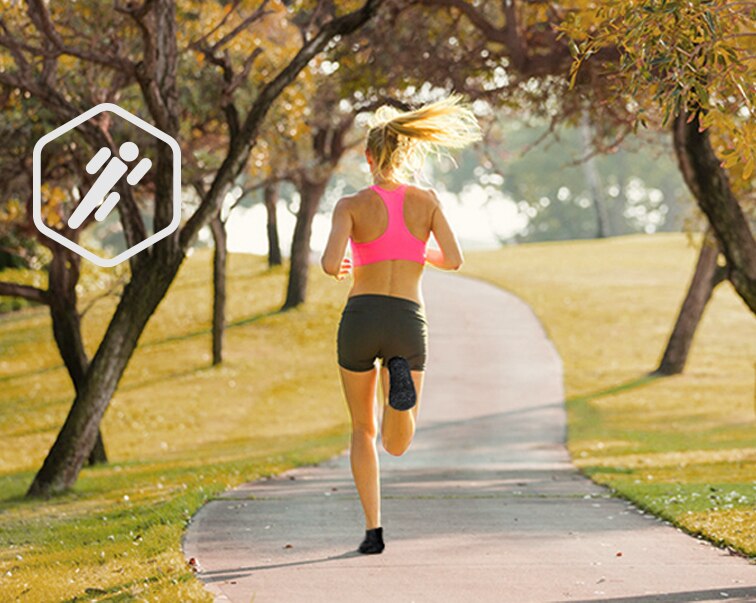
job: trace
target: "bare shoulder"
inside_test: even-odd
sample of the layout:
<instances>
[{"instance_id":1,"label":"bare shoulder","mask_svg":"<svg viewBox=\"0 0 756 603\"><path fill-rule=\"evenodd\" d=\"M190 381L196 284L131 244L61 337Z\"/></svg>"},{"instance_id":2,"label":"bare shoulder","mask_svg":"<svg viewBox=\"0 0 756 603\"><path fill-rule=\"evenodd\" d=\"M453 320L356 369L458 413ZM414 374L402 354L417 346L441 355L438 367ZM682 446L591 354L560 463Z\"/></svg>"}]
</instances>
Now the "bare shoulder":
<instances>
[{"instance_id":1,"label":"bare shoulder","mask_svg":"<svg viewBox=\"0 0 756 603\"><path fill-rule=\"evenodd\" d=\"M408 191L412 194L414 198L424 203L430 208L440 207L440 202L434 190L430 188L427 189L412 185L408 185Z\"/></svg>"},{"instance_id":2,"label":"bare shoulder","mask_svg":"<svg viewBox=\"0 0 756 603\"><path fill-rule=\"evenodd\" d=\"M352 210L359 206L365 202L370 201L371 197L369 188L365 188L354 192L350 194L342 196L337 203L341 204L346 209Z\"/></svg>"},{"instance_id":3,"label":"bare shoulder","mask_svg":"<svg viewBox=\"0 0 756 603\"><path fill-rule=\"evenodd\" d=\"M338 199L338 200L334 206L334 212L338 211L341 212L352 212L362 199L364 198L363 191L358 191L351 194L345 195Z\"/></svg>"}]
</instances>

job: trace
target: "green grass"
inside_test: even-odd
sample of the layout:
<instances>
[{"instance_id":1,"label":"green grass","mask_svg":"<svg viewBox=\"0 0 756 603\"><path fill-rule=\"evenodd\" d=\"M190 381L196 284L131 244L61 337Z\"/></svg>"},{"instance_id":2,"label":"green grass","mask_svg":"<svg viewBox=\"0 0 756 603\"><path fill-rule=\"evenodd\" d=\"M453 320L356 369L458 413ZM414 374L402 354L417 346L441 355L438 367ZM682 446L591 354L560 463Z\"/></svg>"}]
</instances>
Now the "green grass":
<instances>
[{"instance_id":1,"label":"green grass","mask_svg":"<svg viewBox=\"0 0 756 603\"><path fill-rule=\"evenodd\" d=\"M756 320L728 281L716 288L697 331L684 374L656 379L645 375L657 367L694 269L697 253L682 234L627 235L608 239L520 245L489 252L467 252L462 271L507 289L530 304L560 354L564 364L568 422L568 449L576 466L588 477L687 531L756 558Z\"/></svg>"},{"instance_id":2,"label":"green grass","mask_svg":"<svg viewBox=\"0 0 756 603\"><path fill-rule=\"evenodd\" d=\"M338 381L335 346L338 315L349 286L311 270L307 305L287 313L276 313L284 298L286 271L282 266L270 271L260 256L236 255L230 256L229 305L224 365L210 367L210 256L205 251L188 258L170 292L150 322L101 425L110 464L84 469L72 491L45 501L26 501L23 496L52 443L72 401L73 390L53 343L47 309L34 307L0 319L0 547L0 600L59 601L122 601L146 598L157 601L212 600L184 561L179 542L188 520L206 500L237 484L331 457L348 447L348 413ZM88 351L92 354L113 309L113 300L102 300L85 317L84 328Z\"/></svg>"},{"instance_id":3,"label":"green grass","mask_svg":"<svg viewBox=\"0 0 756 603\"><path fill-rule=\"evenodd\" d=\"M348 446L348 414L339 385L335 345L337 322L348 286L311 270L307 305L283 314L275 312L283 302L286 268L268 270L261 257L231 255L225 364L210 368L210 255L201 252L190 258L147 329L102 423L110 464L83 470L73 491L46 501L26 501L23 496L67 413L74 392L53 343L46 308L31 308L0 319L0 596L0 600L124 601L147 598L157 601L212 600L183 560L179 542L189 517L208 499L238 484L333 456ZM530 302L565 361L570 454L588 476L686 529L754 556L756 485L756 427L754 421L754 361L756 357L756 323L727 282L718 288L700 326L685 374L663 379L647 379L643 375L656 366L685 290L697 254L679 234L512 246L495 252L467 252L463 272L495 282ZM86 315L84 326L88 350L92 353L113 308L113 300L103 300Z\"/></svg>"}]
</instances>

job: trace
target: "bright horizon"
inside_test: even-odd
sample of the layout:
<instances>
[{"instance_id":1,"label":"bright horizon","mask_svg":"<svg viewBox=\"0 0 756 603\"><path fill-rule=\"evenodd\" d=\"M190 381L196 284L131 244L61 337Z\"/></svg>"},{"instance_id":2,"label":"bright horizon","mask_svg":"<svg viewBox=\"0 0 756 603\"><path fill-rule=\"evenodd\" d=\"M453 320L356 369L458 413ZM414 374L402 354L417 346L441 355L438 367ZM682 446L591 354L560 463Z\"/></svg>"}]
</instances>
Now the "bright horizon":
<instances>
[{"instance_id":1,"label":"bright horizon","mask_svg":"<svg viewBox=\"0 0 756 603\"><path fill-rule=\"evenodd\" d=\"M446 215L455 232L463 250L482 249L494 249L500 246L499 237L508 238L521 230L527 224L528 218L519 211L516 203L500 193L494 193L493 199L485 205L479 200L491 195L490 189L486 190L478 184L467 186L460 196L446 191L437 191ZM227 225L229 252L263 254L268 252L266 209L261 203L248 208L236 208ZM282 255L288 257L296 219L280 202L277 208L278 229ZM331 214L317 213L312 224L311 250L321 252L324 248L330 231ZM432 235L429 244L438 247Z\"/></svg>"}]
</instances>

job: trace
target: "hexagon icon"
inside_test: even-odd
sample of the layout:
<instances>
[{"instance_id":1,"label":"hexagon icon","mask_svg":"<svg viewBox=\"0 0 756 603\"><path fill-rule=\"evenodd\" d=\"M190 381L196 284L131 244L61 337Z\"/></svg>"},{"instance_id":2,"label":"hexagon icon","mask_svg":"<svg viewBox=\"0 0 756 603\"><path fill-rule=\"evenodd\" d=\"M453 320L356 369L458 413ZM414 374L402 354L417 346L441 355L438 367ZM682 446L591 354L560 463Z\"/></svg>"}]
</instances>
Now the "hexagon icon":
<instances>
[{"instance_id":1,"label":"hexagon icon","mask_svg":"<svg viewBox=\"0 0 756 603\"><path fill-rule=\"evenodd\" d=\"M38 140L33 151L33 222L41 233L101 267L112 267L117 265L176 231L181 220L181 150L176 140L154 126L113 103L101 103L47 134ZM112 258L103 258L64 236L47 225L42 218L42 196L41 167L42 151L47 144L72 130L93 117L107 111L115 114L169 146L173 155L172 201L173 215L169 225ZM97 210L95 216L99 221L98 213L105 215L114 208L118 201L118 193L111 193L100 202L85 198L79 202L75 214L69 222L69 227L76 228L82 221L82 215ZM108 171L114 159L118 162L118 157L111 158L107 149L101 149L89 162L98 169L104 165L103 174ZM138 150L133 142L127 142L120 146L120 156L128 161L134 158ZM140 179L149 168L149 161L142 160L126 178L130 185L136 179L133 172L141 172ZM88 208L79 208L87 201ZM90 190L97 188L97 180ZM119 170L109 170L117 175ZM90 172L90 164L86 169Z\"/></svg>"}]
</instances>

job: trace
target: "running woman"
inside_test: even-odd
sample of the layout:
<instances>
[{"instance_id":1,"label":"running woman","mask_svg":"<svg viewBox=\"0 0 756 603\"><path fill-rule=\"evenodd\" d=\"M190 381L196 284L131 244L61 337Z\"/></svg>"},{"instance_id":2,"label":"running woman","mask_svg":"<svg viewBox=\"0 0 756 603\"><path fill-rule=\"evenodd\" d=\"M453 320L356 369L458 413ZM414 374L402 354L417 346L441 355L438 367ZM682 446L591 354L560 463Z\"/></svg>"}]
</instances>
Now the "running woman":
<instances>
[{"instance_id":1,"label":"running woman","mask_svg":"<svg viewBox=\"0 0 756 603\"><path fill-rule=\"evenodd\" d=\"M462 148L481 138L478 119L457 94L404 113L386 104L377 110L367 136L365 155L375 184L338 201L333 211L331 232L320 262L324 271L342 281L352 271L354 279L338 326L337 351L340 375L352 422L350 454L351 469L365 516L366 534L358 549L363 554L381 553L384 548L380 510L380 477L376 443L377 429L374 404L379 371L374 360L381 358L380 374L383 403L380 438L387 453L400 457L410 446L415 430L427 354L427 323L420 284L425 262L444 270L458 270L463 262L462 252L435 193L406 183L410 176L419 174L427 154L447 148ZM432 232L441 250L425 248ZM348 241L351 245L353 263L344 255Z\"/></svg>"}]
</instances>

